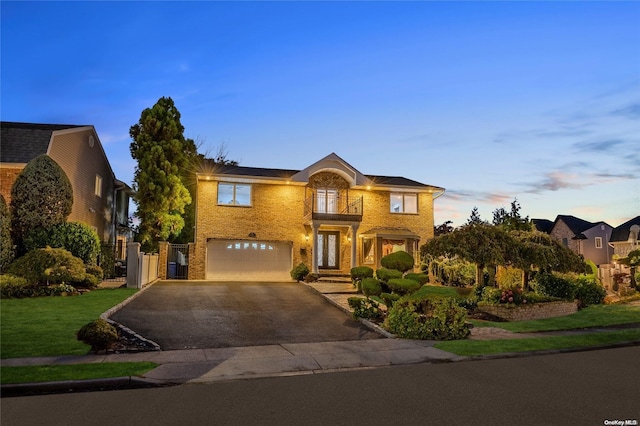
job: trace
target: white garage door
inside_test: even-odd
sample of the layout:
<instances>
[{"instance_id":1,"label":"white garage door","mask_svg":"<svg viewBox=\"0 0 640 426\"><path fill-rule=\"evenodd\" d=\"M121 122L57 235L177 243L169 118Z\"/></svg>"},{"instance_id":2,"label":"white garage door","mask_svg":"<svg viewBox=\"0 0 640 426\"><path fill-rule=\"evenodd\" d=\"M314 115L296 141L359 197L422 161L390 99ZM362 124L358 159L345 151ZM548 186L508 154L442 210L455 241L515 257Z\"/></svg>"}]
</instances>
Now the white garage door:
<instances>
[{"instance_id":1,"label":"white garage door","mask_svg":"<svg viewBox=\"0 0 640 426\"><path fill-rule=\"evenodd\" d=\"M207 266L206 279L215 280L242 280L275 281L291 280L290 273L292 266L292 244L285 242L251 241L229 240L210 240L207 244Z\"/></svg>"}]
</instances>

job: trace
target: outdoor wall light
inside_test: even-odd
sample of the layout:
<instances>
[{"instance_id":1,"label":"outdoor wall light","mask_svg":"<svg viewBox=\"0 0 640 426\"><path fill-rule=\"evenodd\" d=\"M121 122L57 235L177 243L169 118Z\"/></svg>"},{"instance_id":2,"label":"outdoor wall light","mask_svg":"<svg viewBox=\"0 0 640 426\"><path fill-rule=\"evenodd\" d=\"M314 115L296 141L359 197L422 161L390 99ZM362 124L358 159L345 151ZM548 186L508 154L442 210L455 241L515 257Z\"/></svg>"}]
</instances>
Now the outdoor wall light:
<instances>
[{"instance_id":1,"label":"outdoor wall light","mask_svg":"<svg viewBox=\"0 0 640 426\"><path fill-rule=\"evenodd\" d=\"M309 235L307 234L305 234L305 241L307 241L308 243L309 239Z\"/></svg>"}]
</instances>

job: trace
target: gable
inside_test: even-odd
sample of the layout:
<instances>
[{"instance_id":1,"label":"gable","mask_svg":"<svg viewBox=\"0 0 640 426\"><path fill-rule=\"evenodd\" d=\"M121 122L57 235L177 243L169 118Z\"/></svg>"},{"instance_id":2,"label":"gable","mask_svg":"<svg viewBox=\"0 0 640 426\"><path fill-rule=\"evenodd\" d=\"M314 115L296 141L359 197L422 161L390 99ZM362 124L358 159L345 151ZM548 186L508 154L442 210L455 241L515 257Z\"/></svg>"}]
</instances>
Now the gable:
<instances>
[{"instance_id":1,"label":"gable","mask_svg":"<svg viewBox=\"0 0 640 426\"><path fill-rule=\"evenodd\" d=\"M631 227L635 225L640 227L640 216L638 216L624 223L613 229L610 240L610 242L626 242L629 240L629 236Z\"/></svg>"}]
</instances>

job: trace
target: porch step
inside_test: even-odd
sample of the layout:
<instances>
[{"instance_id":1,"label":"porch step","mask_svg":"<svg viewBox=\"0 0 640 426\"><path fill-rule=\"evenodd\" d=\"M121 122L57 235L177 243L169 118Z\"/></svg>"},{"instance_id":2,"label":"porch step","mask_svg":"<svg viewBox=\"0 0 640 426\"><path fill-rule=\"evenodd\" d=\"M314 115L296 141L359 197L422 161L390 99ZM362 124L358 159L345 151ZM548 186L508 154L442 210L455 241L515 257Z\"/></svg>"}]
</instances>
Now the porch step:
<instances>
[{"instance_id":1,"label":"porch step","mask_svg":"<svg viewBox=\"0 0 640 426\"><path fill-rule=\"evenodd\" d=\"M318 277L318 282L323 283L347 283L351 284L353 282L352 281L349 275L320 275L319 279Z\"/></svg>"}]
</instances>

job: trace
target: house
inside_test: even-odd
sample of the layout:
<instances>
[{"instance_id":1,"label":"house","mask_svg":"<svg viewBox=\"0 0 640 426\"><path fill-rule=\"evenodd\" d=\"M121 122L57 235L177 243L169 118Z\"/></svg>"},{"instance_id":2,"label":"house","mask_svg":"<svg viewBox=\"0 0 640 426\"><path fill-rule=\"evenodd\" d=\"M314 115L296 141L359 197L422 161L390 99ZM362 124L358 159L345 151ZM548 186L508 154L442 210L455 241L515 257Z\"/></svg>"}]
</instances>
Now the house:
<instances>
[{"instance_id":1,"label":"house","mask_svg":"<svg viewBox=\"0 0 640 426\"><path fill-rule=\"evenodd\" d=\"M624 258L628 256L629 252L640 249L640 215L620 225L612 230L611 237L608 244L613 248L613 253L616 258Z\"/></svg>"},{"instance_id":2,"label":"house","mask_svg":"<svg viewBox=\"0 0 640 426\"><path fill-rule=\"evenodd\" d=\"M570 248L575 253L583 255L586 260L590 260L599 266L609 264L613 253L608 244L613 227L604 222L593 223L570 215L558 215L547 233L549 234L566 247ZM544 220L534 219L534 224L538 230L548 229L548 224Z\"/></svg>"},{"instance_id":3,"label":"house","mask_svg":"<svg viewBox=\"0 0 640 426\"><path fill-rule=\"evenodd\" d=\"M365 175L333 153L301 170L291 170L212 165L211 170L197 172L196 223L194 252L190 254L189 279L236 279L289 280L292 267L302 262L309 266L312 272L322 274L348 274L351 268L358 265L367 265L375 269L379 267L381 256L403 249L417 257L420 243L432 238L434 221L433 207L434 199L443 194L445 189L401 177Z\"/></svg>"},{"instance_id":4,"label":"house","mask_svg":"<svg viewBox=\"0 0 640 426\"><path fill-rule=\"evenodd\" d=\"M130 237L130 231L127 224L129 201L132 191L128 185L116 178L93 126L41 124L8 122L0 122L0 191L9 204L11 200L11 189L17 177L29 161L42 154L46 154L59 164L70 180L73 190L74 201L71 213L67 220L82 222L92 227L104 243L116 245L116 258L124 259L127 241Z\"/></svg>"}]
</instances>

